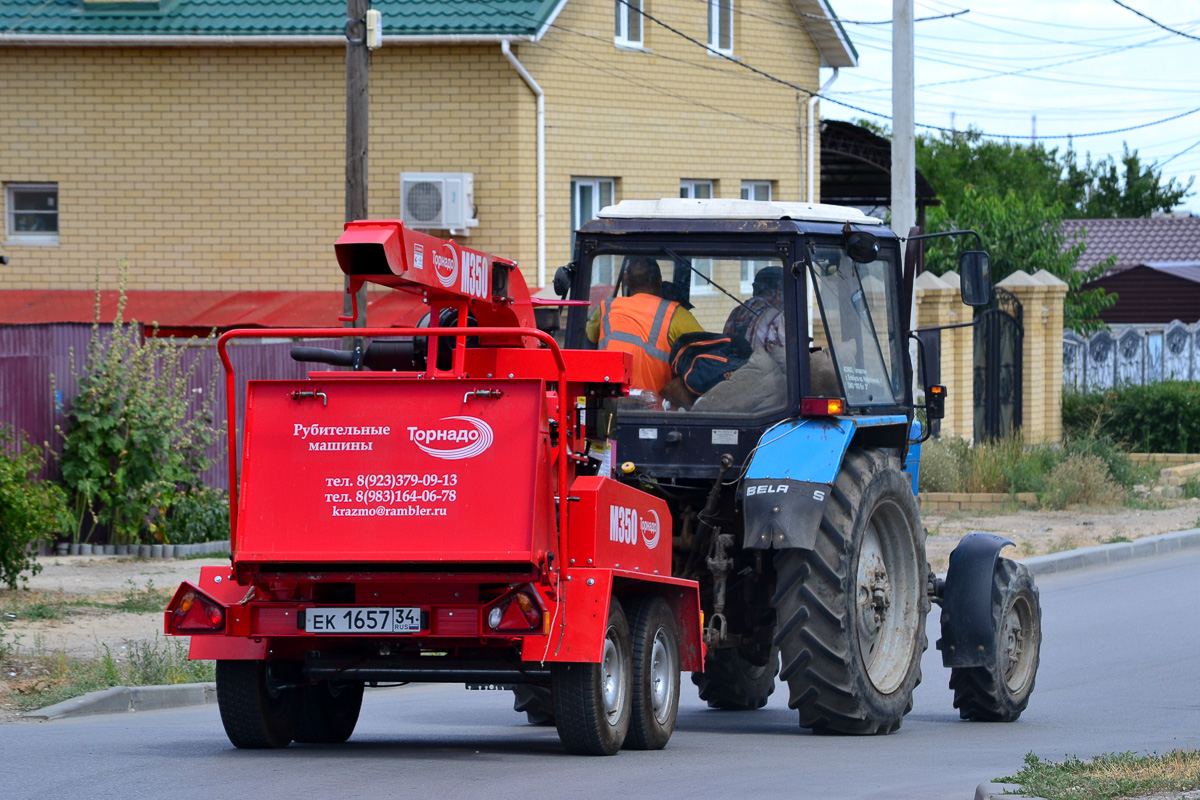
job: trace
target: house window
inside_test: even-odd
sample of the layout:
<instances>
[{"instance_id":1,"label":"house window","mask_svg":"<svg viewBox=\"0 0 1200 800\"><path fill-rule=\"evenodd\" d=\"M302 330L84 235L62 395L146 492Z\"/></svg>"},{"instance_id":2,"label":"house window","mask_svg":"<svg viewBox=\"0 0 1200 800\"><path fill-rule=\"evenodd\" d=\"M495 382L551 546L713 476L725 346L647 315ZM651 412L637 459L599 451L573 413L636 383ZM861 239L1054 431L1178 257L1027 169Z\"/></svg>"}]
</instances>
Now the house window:
<instances>
[{"instance_id":1,"label":"house window","mask_svg":"<svg viewBox=\"0 0 1200 800\"><path fill-rule=\"evenodd\" d=\"M708 45L711 49L724 53L731 54L733 50L733 0L709 0L708 29Z\"/></svg>"},{"instance_id":2,"label":"house window","mask_svg":"<svg viewBox=\"0 0 1200 800\"><path fill-rule=\"evenodd\" d=\"M770 181L741 181L741 200L770 201L772 197L772 185ZM751 296L754 276L759 269L769 265L768 261L744 260L742 264L742 271L740 285L741 296Z\"/></svg>"},{"instance_id":3,"label":"house window","mask_svg":"<svg viewBox=\"0 0 1200 800\"><path fill-rule=\"evenodd\" d=\"M585 223L595 218L601 209L614 203L615 178L592 178L578 177L571 180L572 205L571 226L571 251L574 252L574 233ZM611 256L597 257L593 262L592 286L599 285L611 286L615 285L614 265L615 261Z\"/></svg>"},{"instance_id":4,"label":"house window","mask_svg":"<svg viewBox=\"0 0 1200 800\"><path fill-rule=\"evenodd\" d=\"M636 47L643 47L643 33L642 18L643 0L615 0L615 44L619 46Z\"/></svg>"},{"instance_id":5,"label":"house window","mask_svg":"<svg viewBox=\"0 0 1200 800\"><path fill-rule=\"evenodd\" d=\"M5 200L8 243L15 245L59 245L58 195L57 184L14 184L6 184Z\"/></svg>"},{"instance_id":6,"label":"house window","mask_svg":"<svg viewBox=\"0 0 1200 800\"><path fill-rule=\"evenodd\" d=\"M692 263L693 271L691 277L691 295L702 295L712 293L713 289L712 284L705 278L712 279L713 263L711 259L694 259ZM714 195L714 184L712 180L683 179L680 183L680 197L687 199L711 199Z\"/></svg>"}]
</instances>

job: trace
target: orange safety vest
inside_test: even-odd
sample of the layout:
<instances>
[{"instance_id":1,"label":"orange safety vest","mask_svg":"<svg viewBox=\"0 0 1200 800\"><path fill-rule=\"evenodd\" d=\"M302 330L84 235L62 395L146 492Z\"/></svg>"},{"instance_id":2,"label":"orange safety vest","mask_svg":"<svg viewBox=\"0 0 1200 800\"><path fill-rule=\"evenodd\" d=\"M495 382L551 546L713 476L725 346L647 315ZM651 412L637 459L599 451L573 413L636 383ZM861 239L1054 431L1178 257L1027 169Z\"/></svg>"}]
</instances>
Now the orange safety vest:
<instances>
[{"instance_id":1,"label":"orange safety vest","mask_svg":"<svg viewBox=\"0 0 1200 800\"><path fill-rule=\"evenodd\" d=\"M615 298L601 302L601 334L598 344L600 350L614 350L633 354L631 388L658 392L671 379L669 332L670 324L678 304L647 293L639 293L632 296Z\"/></svg>"}]
</instances>

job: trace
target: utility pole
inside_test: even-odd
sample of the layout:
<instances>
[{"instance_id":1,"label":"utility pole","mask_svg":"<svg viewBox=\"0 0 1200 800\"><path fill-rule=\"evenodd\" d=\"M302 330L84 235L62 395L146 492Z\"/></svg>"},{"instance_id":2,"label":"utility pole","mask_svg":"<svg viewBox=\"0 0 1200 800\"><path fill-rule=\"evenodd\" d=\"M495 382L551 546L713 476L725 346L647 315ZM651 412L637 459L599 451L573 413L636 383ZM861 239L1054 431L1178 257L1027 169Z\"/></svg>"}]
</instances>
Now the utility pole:
<instances>
[{"instance_id":1,"label":"utility pole","mask_svg":"<svg viewBox=\"0 0 1200 800\"><path fill-rule=\"evenodd\" d=\"M347 0L346 45L346 155L345 178L345 222L368 218L368 157L369 55L366 19L371 0ZM357 294L358 318L353 322L344 323L348 327L366 327L366 289L364 285ZM343 316L349 316L352 312L348 275L345 280L346 293L343 306ZM346 339L345 344L351 348L361 341Z\"/></svg>"},{"instance_id":2,"label":"utility pole","mask_svg":"<svg viewBox=\"0 0 1200 800\"><path fill-rule=\"evenodd\" d=\"M914 63L913 50L914 29L913 0L893 0L893 42L892 65L893 80L892 103L893 129L891 169L891 226L901 237L908 237L910 229L916 222L915 185Z\"/></svg>"}]
</instances>

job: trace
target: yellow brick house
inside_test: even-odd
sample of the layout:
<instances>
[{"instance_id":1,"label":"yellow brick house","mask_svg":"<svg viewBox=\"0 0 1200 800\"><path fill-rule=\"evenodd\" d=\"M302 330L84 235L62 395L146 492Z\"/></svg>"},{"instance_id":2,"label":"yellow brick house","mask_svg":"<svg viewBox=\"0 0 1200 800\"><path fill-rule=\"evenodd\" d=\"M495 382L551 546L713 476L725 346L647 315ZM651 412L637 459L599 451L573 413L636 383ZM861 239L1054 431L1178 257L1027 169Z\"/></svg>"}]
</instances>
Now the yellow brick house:
<instances>
[{"instance_id":1,"label":"yellow brick house","mask_svg":"<svg viewBox=\"0 0 1200 800\"><path fill-rule=\"evenodd\" d=\"M137 291L340 291L342 279L330 247L343 223L345 144L345 3L214 0L10 0L0 6L0 163L5 225L1 290L89 289L98 266L111 287L118 258L130 260L129 289ZM370 79L369 215L412 220L401 211L401 174L437 173L474 178L468 234L471 246L519 260L530 285L543 285L570 256L572 229L617 199L676 195L804 200L810 167L807 107L821 66L853 66L858 56L825 0L452 0L448 2L380 1L384 45L371 54Z\"/></svg>"}]
</instances>

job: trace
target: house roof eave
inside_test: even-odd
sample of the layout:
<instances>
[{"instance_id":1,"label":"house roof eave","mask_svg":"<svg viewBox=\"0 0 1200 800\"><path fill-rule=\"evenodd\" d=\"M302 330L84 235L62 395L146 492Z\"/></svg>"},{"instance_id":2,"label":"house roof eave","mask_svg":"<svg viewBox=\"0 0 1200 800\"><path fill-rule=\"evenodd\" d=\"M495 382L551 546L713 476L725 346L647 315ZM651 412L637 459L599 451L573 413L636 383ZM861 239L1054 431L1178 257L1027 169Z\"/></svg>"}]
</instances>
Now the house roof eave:
<instances>
[{"instance_id":1,"label":"house roof eave","mask_svg":"<svg viewBox=\"0 0 1200 800\"><path fill-rule=\"evenodd\" d=\"M858 54L844 28L827 0L792 0L792 4L799 15L804 26L812 38L821 56L821 67L858 67Z\"/></svg>"}]
</instances>

